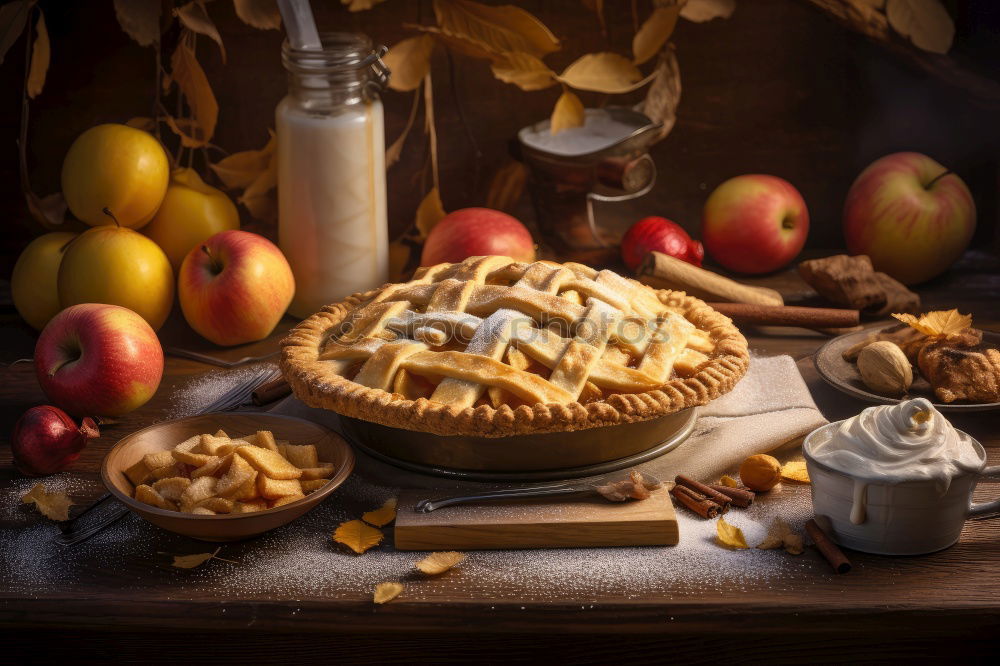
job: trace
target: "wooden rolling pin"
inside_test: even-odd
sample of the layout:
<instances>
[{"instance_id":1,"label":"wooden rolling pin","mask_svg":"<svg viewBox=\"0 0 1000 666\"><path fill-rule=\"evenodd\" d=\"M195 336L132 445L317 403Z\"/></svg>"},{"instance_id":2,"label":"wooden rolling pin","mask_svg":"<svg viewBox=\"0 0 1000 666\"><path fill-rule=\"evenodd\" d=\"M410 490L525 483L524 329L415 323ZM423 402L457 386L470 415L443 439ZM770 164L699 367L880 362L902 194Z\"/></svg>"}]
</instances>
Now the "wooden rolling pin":
<instances>
[{"instance_id":1,"label":"wooden rolling pin","mask_svg":"<svg viewBox=\"0 0 1000 666\"><path fill-rule=\"evenodd\" d=\"M692 296L708 301L723 301L737 303L748 303L760 305L782 306L784 301L780 293L770 288L749 286L668 255L654 251L649 253L637 271L638 277L641 282L658 289L681 290Z\"/></svg>"},{"instance_id":2,"label":"wooden rolling pin","mask_svg":"<svg viewBox=\"0 0 1000 666\"><path fill-rule=\"evenodd\" d=\"M816 329L841 328L850 328L860 325L860 315L858 310L788 306L761 305L741 303L709 302L712 308L738 322L756 325L791 326Z\"/></svg>"}]
</instances>

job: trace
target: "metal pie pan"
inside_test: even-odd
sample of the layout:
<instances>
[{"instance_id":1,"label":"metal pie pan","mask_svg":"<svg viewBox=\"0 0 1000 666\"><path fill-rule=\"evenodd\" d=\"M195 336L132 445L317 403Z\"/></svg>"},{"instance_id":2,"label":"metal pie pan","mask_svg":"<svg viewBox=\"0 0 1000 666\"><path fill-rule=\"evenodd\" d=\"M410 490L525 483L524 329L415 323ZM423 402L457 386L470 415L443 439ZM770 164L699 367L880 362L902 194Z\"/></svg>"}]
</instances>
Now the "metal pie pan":
<instances>
[{"instance_id":1,"label":"metal pie pan","mask_svg":"<svg viewBox=\"0 0 1000 666\"><path fill-rule=\"evenodd\" d=\"M691 408L645 421L566 432L557 432L494 438L463 436L445 436L391 427L340 415L343 434L360 449L378 459L401 468L421 473L470 480L495 481L532 481L590 476L628 467L659 456L679 446L692 432L697 416L697 408Z\"/></svg>"}]
</instances>

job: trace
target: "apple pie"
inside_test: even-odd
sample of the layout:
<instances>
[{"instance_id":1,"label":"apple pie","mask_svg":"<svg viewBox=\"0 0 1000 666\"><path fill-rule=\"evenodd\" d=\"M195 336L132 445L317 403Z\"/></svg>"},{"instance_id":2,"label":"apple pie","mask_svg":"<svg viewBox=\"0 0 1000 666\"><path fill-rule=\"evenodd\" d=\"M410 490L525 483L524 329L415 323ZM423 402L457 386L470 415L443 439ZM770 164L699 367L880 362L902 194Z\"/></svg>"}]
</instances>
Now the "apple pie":
<instances>
[{"instance_id":1,"label":"apple pie","mask_svg":"<svg viewBox=\"0 0 1000 666\"><path fill-rule=\"evenodd\" d=\"M608 270L599 271L580 264L547 262L521 263L507 257L489 256L419 269L411 282L388 285L329 306L300 323L282 342L281 367L295 394L308 405L388 426L446 435L501 436L582 429L644 420L704 404L730 390L746 371L749 359L746 341L730 320L684 292L656 290Z\"/></svg>"}]
</instances>

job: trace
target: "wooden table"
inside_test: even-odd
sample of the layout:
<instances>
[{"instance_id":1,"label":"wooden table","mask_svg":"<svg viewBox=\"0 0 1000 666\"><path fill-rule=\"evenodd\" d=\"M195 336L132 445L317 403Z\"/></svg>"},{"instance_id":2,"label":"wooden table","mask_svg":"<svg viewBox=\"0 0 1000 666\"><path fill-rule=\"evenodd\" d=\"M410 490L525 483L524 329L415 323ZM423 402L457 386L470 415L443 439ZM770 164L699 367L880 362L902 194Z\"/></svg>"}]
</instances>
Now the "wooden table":
<instances>
[{"instance_id":1,"label":"wooden table","mask_svg":"<svg viewBox=\"0 0 1000 666\"><path fill-rule=\"evenodd\" d=\"M470 582L459 570L448 574L416 599L374 607L368 593L279 594L234 592L234 586L190 584L199 574L172 569L160 553L203 552L204 545L151 528L141 557L88 561L82 573L63 586L12 584L11 572L0 557L0 625L4 656L166 660L169 655L200 661L296 660L459 663L476 660L530 662L552 652L561 662L692 661L789 661L902 658L923 661L988 654L1000 623L1000 521L969 521L959 544L941 553L909 559L850 554L856 570L845 576L832 575L814 551L806 554L815 564L797 567L779 581L745 580L723 590L701 590L681 581L669 589L642 596L609 587L588 595L550 589L541 603L530 581L508 582L501 594ZM104 429L71 469L81 488L73 497L82 506L101 494L98 466L107 449L126 433L167 416L174 388L211 368L201 363L170 357L160 392L149 404ZM995 258L967 256L962 268L920 290L928 309L955 307L975 313L977 326L1000 330L1000 289ZM29 362L5 367L0 385L0 431L7 440L13 422L27 407L44 402ZM753 352L807 358L826 338L797 329L747 329ZM18 536L43 519L28 509L1 507L0 547L20 558L32 556ZM991 464L1000 463L1000 418L995 412L959 418L955 424L979 438L988 447ZM32 335L8 313L0 340L5 362L31 356ZM790 271L758 281L809 303L809 290ZM9 503L14 485L25 483L11 467L9 448L0 447L0 490ZM863 406L847 401L826 408L828 418L841 418ZM162 336L167 340L199 345L175 322ZM248 351L273 348L278 334ZM38 544L40 560L57 546ZM985 500L996 488L984 485L977 495ZM227 555L239 560L240 544L227 548Z\"/></svg>"}]
</instances>

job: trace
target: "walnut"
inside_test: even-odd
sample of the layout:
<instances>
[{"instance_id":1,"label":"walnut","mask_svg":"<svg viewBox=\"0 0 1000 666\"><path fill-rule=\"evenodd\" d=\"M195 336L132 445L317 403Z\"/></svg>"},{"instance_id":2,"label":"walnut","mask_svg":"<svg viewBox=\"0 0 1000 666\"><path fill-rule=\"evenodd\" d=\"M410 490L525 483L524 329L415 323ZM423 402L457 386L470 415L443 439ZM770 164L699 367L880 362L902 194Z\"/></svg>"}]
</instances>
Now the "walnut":
<instances>
[{"instance_id":1,"label":"walnut","mask_svg":"<svg viewBox=\"0 0 1000 666\"><path fill-rule=\"evenodd\" d=\"M905 394L911 385L913 380L912 366L901 348L892 342L885 340L871 343L862 349L857 358L857 366L863 381L869 388L878 393L895 396Z\"/></svg>"}]
</instances>

